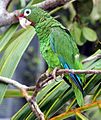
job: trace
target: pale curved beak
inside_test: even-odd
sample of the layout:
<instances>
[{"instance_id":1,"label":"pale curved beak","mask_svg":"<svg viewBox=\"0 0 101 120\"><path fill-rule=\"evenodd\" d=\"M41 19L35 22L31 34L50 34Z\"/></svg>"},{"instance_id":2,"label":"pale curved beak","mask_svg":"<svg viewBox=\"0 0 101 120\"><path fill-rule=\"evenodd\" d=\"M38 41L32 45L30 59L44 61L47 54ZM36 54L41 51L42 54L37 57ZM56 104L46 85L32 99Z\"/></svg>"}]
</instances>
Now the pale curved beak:
<instances>
[{"instance_id":1,"label":"pale curved beak","mask_svg":"<svg viewBox=\"0 0 101 120\"><path fill-rule=\"evenodd\" d=\"M18 17L19 21L21 26L26 29L27 27L27 26L31 25L31 22L25 18L23 17Z\"/></svg>"}]
</instances>

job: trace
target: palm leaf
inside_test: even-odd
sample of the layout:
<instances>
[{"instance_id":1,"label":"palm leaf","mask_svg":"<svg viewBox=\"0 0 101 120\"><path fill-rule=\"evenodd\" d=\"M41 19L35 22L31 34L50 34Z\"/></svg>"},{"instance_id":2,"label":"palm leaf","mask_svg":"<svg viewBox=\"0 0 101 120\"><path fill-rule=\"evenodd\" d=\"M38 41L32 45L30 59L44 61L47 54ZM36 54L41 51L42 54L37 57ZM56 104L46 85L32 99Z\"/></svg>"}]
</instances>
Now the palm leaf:
<instances>
[{"instance_id":1,"label":"palm leaf","mask_svg":"<svg viewBox=\"0 0 101 120\"><path fill-rule=\"evenodd\" d=\"M21 58L24 52L28 46L33 37L35 32L33 28L31 27L29 28L19 36L20 37L15 38L15 40L11 42L12 43L8 45L7 48L4 53L0 61L0 75L6 77L11 78ZM4 97L5 93L7 89L7 86L9 85L2 83L0 85L0 103L1 103Z\"/></svg>"}]
</instances>

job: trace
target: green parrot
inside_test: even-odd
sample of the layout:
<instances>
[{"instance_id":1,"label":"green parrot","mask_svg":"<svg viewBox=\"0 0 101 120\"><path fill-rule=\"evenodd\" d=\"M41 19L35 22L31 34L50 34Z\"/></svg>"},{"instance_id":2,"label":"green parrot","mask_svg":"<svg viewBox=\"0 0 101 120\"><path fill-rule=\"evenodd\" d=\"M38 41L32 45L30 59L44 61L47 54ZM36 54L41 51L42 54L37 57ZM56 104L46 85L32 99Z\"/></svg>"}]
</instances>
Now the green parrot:
<instances>
[{"instance_id":1,"label":"green parrot","mask_svg":"<svg viewBox=\"0 0 101 120\"><path fill-rule=\"evenodd\" d=\"M40 51L43 57L47 63L50 70L52 70L57 67L57 68L72 69L82 69L82 65L79 60L78 58L79 54L79 51L75 42L75 41L70 33L61 23L56 20L48 13L40 8L36 7L28 7L26 8L20 12L18 16L17 16L22 27L25 28L27 27L25 26L31 25L35 28L38 38L40 45ZM71 80L72 86L73 86L75 95L78 96L79 94L79 93L83 95L82 79L81 79L79 75L70 73L67 77L66 75L67 81L65 78L65 80L68 84L68 78L70 82Z\"/></svg>"}]
</instances>

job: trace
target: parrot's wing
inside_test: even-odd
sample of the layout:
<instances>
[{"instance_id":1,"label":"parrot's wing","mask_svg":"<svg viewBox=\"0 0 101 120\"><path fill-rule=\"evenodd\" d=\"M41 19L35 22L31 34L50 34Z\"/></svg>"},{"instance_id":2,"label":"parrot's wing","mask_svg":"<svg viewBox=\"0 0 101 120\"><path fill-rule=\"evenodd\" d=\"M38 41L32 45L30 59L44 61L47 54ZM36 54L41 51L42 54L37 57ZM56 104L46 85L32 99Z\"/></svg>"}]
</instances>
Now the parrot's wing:
<instances>
[{"instance_id":1,"label":"parrot's wing","mask_svg":"<svg viewBox=\"0 0 101 120\"><path fill-rule=\"evenodd\" d=\"M61 55L64 59L66 63L67 62L71 69L79 69L79 66L76 66L78 65L74 63L76 63L75 58L76 55L79 54L78 49L75 43L75 42L69 32L69 31L66 32L65 30L59 27L54 27L52 28L51 29L50 40L50 44L52 49L56 54L57 52L57 54L61 59Z\"/></svg>"},{"instance_id":2,"label":"parrot's wing","mask_svg":"<svg viewBox=\"0 0 101 120\"><path fill-rule=\"evenodd\" d=\"M79 67L77 63L76 65L75 55L79 53L78 50L78 49L75 42L69 32L69 31L64 29L60 27L55 27L51 28L51 33L49 37L50 39L50 45L53 51L54 53L55 51L55 55L56 53L64 69L78 69L81 67ZM84 93L82 86L82 83L80 77L76 74L74 74L70 73L69 75L73 82L72 83L72 84L74 88L74 92L76 96L78 104L81 106L85 104L84 103L83 97Z\"/></svg>"},{"instance_id":3,"label":"parrot's wing","mask_svg":"<svg viewBox=\"0 0 101 120\"><path fill-rule=\"evenodd\" d=\"M52 30L52 31L50 35L50 45L53 51L54 52L56 53L64 69L77 69L78 66L76 66L75 59L75 55L78 54L78 50L76 46L75 41L73 41L72 37L69 32L70 31L65 32L65 30L59 27L54 27L50 29ZM71 77L75 84L80 90L83 94L82 83L80 77L77 75L70 73L70 77Z\"/></svg>"}]
</instances>

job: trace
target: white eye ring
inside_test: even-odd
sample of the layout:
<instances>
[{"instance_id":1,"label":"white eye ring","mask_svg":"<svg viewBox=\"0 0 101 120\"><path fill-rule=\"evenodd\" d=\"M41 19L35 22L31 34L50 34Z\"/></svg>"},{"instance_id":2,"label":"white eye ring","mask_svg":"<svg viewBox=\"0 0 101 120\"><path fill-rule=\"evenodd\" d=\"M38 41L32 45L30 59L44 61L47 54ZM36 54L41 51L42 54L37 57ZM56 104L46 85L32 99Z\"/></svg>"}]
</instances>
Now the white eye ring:
<instances>
[{"instance_id":1,"label":"white eye ring","mask_svg":"<svg viewBox=\"0 0 101 120\"><path fill-rule=\"evenodd\" d=\"M27 16L31 14L31 9L26 9L24 12L24 16Z\"/></svg>"}]
</instances>

